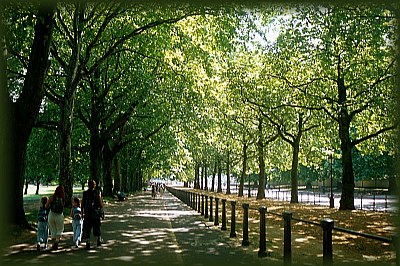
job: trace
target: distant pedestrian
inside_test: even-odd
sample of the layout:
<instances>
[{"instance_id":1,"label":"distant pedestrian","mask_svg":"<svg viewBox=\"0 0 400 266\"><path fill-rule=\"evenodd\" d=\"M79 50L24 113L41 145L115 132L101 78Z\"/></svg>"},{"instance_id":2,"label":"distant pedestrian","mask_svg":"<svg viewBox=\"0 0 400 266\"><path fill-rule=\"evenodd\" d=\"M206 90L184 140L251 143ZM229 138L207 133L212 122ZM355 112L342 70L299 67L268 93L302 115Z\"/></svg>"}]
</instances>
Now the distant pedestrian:
<instances>
[{"instance_id":1,"label":"distant pedestrian","mask_svg":"<svg viewBox=\"0 0 400 266\"><path fill-rule=\"evenodd\" d=\"M48 209L46 209L46 204L48 200L48 197L42 197L41 200L41 204L38 212L37 219L38 224L37 225L37 251L41 251L41 245L43 242L44 246L44 249L47 249L48 239L48 230L49 232L48 225Z\"/></svg>"},{"instance_id":2,"label":"distant pedestrian","mask_svg":"<svg viewBox=\"0 0 400 266\"><path fill-rule=\"evenodd\" d=\"M82 224L83 220L82 217L82 213L80 205L80 201L78 197L74 197L73 201L73 205L71 209L70 217L72 218L73 237L73 241L74 243L76 248L78 248L81 242L82 230Z\"/></svg>"},{"instance_id":3,"label":"distant pedestrian","mask_svg":"<svg viewBox=\"0 0 400 266\"><path fill-rule=\"evenodd\" d=\"M58 186L55 191L55 192L49 199L46 204L46 208L50 208L50 212L48 218L50 232L52 240L52 249L57 250L59 246L60 239L64 230L64 217L63 213L65 202L64 186Z\"/></svg>"},{"instance_id":4,"label":"distant pedestrian","mask_svg":"<svg viewBox=\"0 0 400 266\"><path fill-rule=\"evenodd\" d=\"M101 224L100 219L102 216L103 201L102 200L101 192L96 189L96 182L90 179L88 183L89 189L83 192L82 204L83 222L83 237L86 242L86 248L90 250L90 238L92 227L93 229L93 234L97 239L97 246L100 246L102 244L101 231Z\"/></svg>"},{"instance_id":5,"label":"distant pedestrian","mask_svg":"<svg viewBox=\"0 0 400 266\"><path fill-rule=\"evenodd\" d=\"M152 198L155 198L156 196L156 188L154 184L152 184Z\"/></svg>"}]
</instances>

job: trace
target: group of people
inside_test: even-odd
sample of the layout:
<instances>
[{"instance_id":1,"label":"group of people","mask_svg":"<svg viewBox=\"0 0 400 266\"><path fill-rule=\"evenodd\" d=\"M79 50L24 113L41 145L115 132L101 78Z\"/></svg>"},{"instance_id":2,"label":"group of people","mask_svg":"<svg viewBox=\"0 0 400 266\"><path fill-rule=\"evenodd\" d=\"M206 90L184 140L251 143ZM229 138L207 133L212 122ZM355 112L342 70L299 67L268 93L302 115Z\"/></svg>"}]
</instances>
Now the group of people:
<instances>
[{"instance_id":1,"label":"group of people","mask_svg":"<svg viewBox=\"0 0 400 266\"><path fill-rule=\"evenodd\" d=\"M153 183L151 184L152 192L152 198L154 198L158 195L162 194L165 190L165 184L157 183Z\"/></svg>"},{"instance_id":2,"label":"group of people","mask_svg":"<svg viewBox=\"0 0 400 266\"><path fill-rule=\"evenodd\" d=\"M93 234L97 239L97 246L102 245L101 230L101 219L103 212L103 202L101 192L96 187L96 182L93 180L89 180L88 185L88 190L83 192L82 201L76 197L73 198L72 206L70 216L72 218L73 240L75 247L78 248L83 238L86 242L86 248L90 250L90 235L93 228ZM65 195L63 186L58 186L51 197L41 197L41 205L38 214L37 247L37 251L41 250L41 245L44 244L44 248L47 249L49 234L49 230L52 240L52 249L57 251L64 228L64 217Z\"/></svg>"}]
</instances>

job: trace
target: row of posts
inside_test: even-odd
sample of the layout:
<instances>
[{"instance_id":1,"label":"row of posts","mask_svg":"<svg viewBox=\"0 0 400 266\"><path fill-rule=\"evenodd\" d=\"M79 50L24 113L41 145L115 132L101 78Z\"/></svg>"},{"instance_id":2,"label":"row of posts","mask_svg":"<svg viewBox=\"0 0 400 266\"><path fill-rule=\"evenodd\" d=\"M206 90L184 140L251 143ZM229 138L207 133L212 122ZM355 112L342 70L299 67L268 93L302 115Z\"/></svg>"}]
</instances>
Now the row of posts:
<instances>
[{"instance_id":1,"label":"row of posts","mask_svg":"<svg viewBox=\"0 0 400 266\"><path fill-rule=\"evenodd\" d=\"M206 218L208 218L210 222L214 222L215 227L219 225L219 198L197 193L171 188L169 186L168 190L186 204ZM322 220L320 225L323 230L323 265L332 265L333 261L332 236L332 230L334 226L333 220L329 219ZM286 265L291 264L292 259L291 236L291 228L292 212L284 212L282 215L284 223L284 262ZM259 246L258 257L264 257L268 255L266 248L266 220L267 208L261 205L258 209L260 216L260 225ZM249 246L249 203L242 203L243 213L243 233L242 246ZM236 201L231 201L231 226L230 237L236 237L236 216L235 218ZM222 199L222 221L221 230L227 230L226 223L226 199ZM215 212L213 218L213 201L215 201ZM208 205L208 197L210 203Z\"/></svg>"}]
</instances>

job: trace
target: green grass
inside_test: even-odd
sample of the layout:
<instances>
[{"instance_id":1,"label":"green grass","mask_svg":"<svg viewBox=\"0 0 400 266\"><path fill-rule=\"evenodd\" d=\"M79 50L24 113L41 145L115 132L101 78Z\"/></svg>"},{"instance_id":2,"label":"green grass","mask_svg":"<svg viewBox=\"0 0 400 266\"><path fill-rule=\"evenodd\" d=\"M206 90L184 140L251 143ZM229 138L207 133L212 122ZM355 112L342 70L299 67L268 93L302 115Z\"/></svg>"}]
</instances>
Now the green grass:
<instances>
[{"instance_id":1,"label":"green grass","mask_svg":"<svg viewBox=\"0 0 400 266\"><path fill-rule=\"evenodd\" d=\"M29 185L27 194L23 196L25 214L29 224L36 224L37 220L37 214L40 207L40 202L42 197L45 196L50 197L55 192L56 185L42 186L39 187L39 194L37 195L35 194L36 190L36 186L32 185ZM81 199L83 190L79 187L73 187L73 196L77 196ZM64 208L64 216L67 217L69 216L71 208Z\"/></svg>"}]
</instances>

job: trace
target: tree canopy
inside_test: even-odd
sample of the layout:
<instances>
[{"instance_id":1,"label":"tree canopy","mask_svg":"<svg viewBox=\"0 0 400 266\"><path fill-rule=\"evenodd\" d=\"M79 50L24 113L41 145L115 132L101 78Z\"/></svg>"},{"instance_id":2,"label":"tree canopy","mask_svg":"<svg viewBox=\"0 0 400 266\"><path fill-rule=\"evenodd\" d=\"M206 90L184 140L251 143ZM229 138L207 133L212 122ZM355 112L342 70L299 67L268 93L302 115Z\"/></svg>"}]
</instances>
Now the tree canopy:
<instances>
[{"instance_id":1,"label":"tree canopy","mask_svg":"<svg viewBox=\"0 0 400 266\"><path fill-rule=\"evenodd\" d=\"M35 176L64 185L68 197L72 196L73 183L83 184L90 178L100 182L106 195L110 196L118 190L131 191L141 189L150 178L164 178L192 182L197 177L197 185L214 172L238 175L243 192L244 179L251 173L258 173L259 198L264 198L265 183L283 179L279 173L291 171L292 202L297 202L298 179L303 168L323 173L329 154L340 160L342 170L339 178L343 186L340 209L354 209L354 186L356 180L394 178L395 174L391 171L395 150L394 134L396 127L396 65L398 61L397 24L398 5L369 4L363 5L262 4L253 6L240 3L205 6L175 3L163 4L109 2L59 3L53 6L35 4L7 3L2 13L2 22L5 26L5 37L2 41L5 53L7 86L1 91L8 94L16 126L21 123L15 119L29 114L30 122L15 128L24 138L15 139L14 150L18 150L15 160L27 163L15 163L16 189L22 190L23 179ZM39 71L35 75L44 77L33 87L29 80L34 70ZM368 175L361 165L384 170ZM42 47L36 42L41 38L50 43ZM22 209L22 198L17 204ZM33 64L36 59L43 65ZM41 27L51 32L40 31Z\"/></svg>"}]
</instances>

